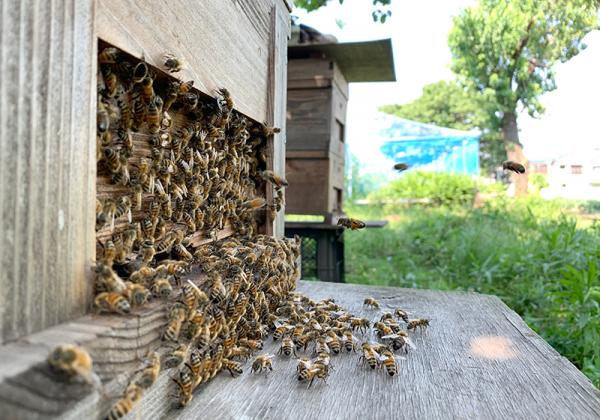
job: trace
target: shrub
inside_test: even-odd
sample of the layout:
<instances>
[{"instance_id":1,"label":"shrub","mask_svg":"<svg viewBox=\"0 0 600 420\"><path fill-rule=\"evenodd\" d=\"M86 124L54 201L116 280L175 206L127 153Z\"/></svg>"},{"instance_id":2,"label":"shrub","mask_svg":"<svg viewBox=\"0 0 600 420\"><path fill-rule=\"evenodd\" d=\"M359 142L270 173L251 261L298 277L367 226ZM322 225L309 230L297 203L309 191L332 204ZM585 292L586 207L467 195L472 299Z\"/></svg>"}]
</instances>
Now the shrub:
<instances>
[{"instance_id":1,"label":"shrub","mask_svg":"<svg viewBox=\"0 0 600 420\"><path fill-rule=\"evenodd\" d=\"M476 191L476 185L474 180L468 176L464 175L438 172L428 172L417 171L413 172L409 172L400 178L391 182L378 191L369 195L369 199L376 202L387 201L395 201L401 199L420 199L425 198L430 199L432 204L436 206L443 205L453 206L456 205L470 205L474 198Z\"/></svg>"}]
</instances>

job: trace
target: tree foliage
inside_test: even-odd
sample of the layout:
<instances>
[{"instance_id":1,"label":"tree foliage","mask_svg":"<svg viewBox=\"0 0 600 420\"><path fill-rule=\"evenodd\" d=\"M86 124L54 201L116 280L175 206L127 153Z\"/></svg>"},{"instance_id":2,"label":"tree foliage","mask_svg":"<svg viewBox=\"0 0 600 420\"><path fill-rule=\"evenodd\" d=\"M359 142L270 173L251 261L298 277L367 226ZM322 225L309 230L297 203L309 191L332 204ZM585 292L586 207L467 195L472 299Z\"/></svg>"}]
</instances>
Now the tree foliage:
<instances>
[{"instance_id":1,"label":"tree foliage","mask_svg":"<svg viewBox=\"0 0 600 420\"><path fill-rule=\"evenodd\" d=\"M556 89L554 66L557 62L566 62L586 47L582 40L587 33L598 27L597 4L589 0L479 0L477 5L464 9L462 13L454 18L454 25L449 38L449 43L453 56L452 68L471 89L487 94L493 94L499 113L515 113L519 105L533 117L539 116L544 110L539 101L540 94Z\"/></svg>"},{"instance_id":2,"label":"tree foliage","mask_svg":"<svg viewBox=\"0 0 600 420\"><path fill-rule=\"evenodd\" d=\"M421 96L412 102L402 105L385 105L380 107L380 111L406 119L461 130L477 129L482 133L480 145L480 162L485 172L493 172L498 163L506 157L502 143L498 141L500 137L498 132L499 122L494 112L495 108L494 98L482 93L467 90L455 81L441 81L424 86Z\"/></svg>"},{"instance_id":3,"label":"tree foliage","mask_svg":"<svg viewBox=\"0 0 600 420\"><path fill-rule=\"evenodd\" d=\"M372 0L373 7L372 17L375 22L385 23L392 13L389 9L392 0ZM328 4L331 0L294 0L294 5L298 8L304 9L309 12L314 11ZM345 0L337 0L339 4L343 4Z\"/></svg>"}]
</instances>

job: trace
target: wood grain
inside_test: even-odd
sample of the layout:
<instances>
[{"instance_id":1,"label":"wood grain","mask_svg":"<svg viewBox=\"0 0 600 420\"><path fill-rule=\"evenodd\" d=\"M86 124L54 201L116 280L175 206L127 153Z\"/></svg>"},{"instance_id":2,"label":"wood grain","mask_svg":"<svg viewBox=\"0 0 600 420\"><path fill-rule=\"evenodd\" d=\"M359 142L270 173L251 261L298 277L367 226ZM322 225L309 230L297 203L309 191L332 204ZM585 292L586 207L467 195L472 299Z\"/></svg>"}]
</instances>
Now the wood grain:
<instances>
[{"instance_id":1,"label":"wood grain","mask_svg":"<svg viewBox=\"0 0 600 420\"><path fill-rule=\"evenodd\" d=\"M358 365L358 356L343 354L332 358L335 370L326 384L318 383L308 390L294 378L295 361L276 357L274 371L267 377L252 375L248 372L236 380L222 374L200 391L186 410L170 412L166 418L190 419L199 417L229 419L251 418L274 419L406 418L433 419L461 418L478 419L597 419L600 415L600 393L583 374L526 326L522 320L496 297L467 293L443 292L311 282L301 282L299 289L315 299L334 297L338 303L361 315L374 319L380 317L381 312L363 309L362 302L365 297L372 296L380 300L383 310L389 311L401 306L416 316L430 317L433 325L424 333L414 335L417 349L400 362L400 375L393 378ZM479 349L487 344L492 347L484 356ZM275 353L277 348L271 344L265 351ZM141 411L143 416L149 415L150 411Z\"/></svg>"},{"instance_id":2,"label":"wood grain","mask_svg":"<svg viewBox=\"0 0 600 420\"><path fill-rule=\"evenodd\" d=\"M179 75L184 80L194 80L196 88L213 97L216 89L224 86L228 88L239 111L261 122L266 120L268 116L266 97L268 86L268 75L270 17L271 7L276 3L284 8L283 0L240 0L234 1L206 0L200 5L194 0L175 0L158 4L152 1L118 0L98 0L97 30L99 37L139 58L144 55L148 62L158 67L162 67L163 56L167 51L181 58L188 64Z\"/></svg>"},{"instance_id":3,"label":"wood grain","mask_svg":"<svg viewBox=\"0 0 600 420\"><path fill-rule=\"evenodd\" d=\"M0 68L0 252L0 341L7 341L82 314L90 298L88 270L94 252L93 209L95 165L89 140L94 136L93 109L95 103L96 45L93 35L94 2L90 0L77 1L61 0L55 2L6 0L0 12L0 25L2 50Z\"/></svg>"}]
</instances>

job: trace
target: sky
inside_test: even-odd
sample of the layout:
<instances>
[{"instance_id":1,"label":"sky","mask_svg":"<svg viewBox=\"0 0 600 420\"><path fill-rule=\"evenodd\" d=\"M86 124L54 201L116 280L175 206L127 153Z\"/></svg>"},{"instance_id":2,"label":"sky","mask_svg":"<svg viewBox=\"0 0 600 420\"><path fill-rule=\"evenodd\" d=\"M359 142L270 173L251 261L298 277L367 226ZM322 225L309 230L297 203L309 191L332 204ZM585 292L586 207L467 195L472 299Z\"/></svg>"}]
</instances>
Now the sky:
<instances>
[{"instance_id":1,"label":"sky","mask_svg":"<svg viewBox=\"0 0 600 420\"><path fill-rule=\"evenodd\" d=\"M392 38L397 83L354 83L350 85L346 133L347 142L352 153L358 155L367 166L378 153L377 148L370 143L368 130L372 128L378 106L390 103L407 103L419 97L424 86L440 80L451 80L454 76L450 69L451 55L447 43L448 35L452 26L452 17L458 14L464 7L474 4L475 0L392 0L392 17L384 24L373 22L371 17L372 5L371 0L345 0L341 6L334 0L325 7L311 14L297 8L291 13L300 18L300 22L313 27L322 32L335 35L339 42L345 42ZM587 35L585 40L588 48L567 63L557 65L556 70L557 89L542 96L541 101L547 112L539 119L533 119L524 113L519 116L520 135L525 154L529 160L550 160L559 156L600 146L600 30ZM336 23L337 18L344 23L342 30Z\"/></svg>"}]
</instances>

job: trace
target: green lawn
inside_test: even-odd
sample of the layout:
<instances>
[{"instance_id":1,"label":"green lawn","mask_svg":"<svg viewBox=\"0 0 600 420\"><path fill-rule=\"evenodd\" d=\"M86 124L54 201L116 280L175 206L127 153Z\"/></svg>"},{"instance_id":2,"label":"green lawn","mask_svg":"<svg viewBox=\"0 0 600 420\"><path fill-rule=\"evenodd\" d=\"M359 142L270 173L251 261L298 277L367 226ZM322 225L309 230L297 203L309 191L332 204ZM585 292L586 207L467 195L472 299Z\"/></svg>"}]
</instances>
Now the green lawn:
<instances>
[{"instance_id":1,"label":"green lawn","mask_svg":"<svg viewBox=\"0 0 600 420\"><path fill-rule=\"evenodd\" d=\"M567 357L600 387L600 253L600 223L580 222L568 214L578 208L576 204L563 201L544 201L538 198L519 200L500 198L479 209L460 207L437 207L402 208L397 206L347 206L346 211L350 216L370 220L386 218L390 223L384 228L345 233L346 249L346 281L354 283L449 290L467 290L496 295L517 312L558 351Z\"/></svg>"}]
</instances>

